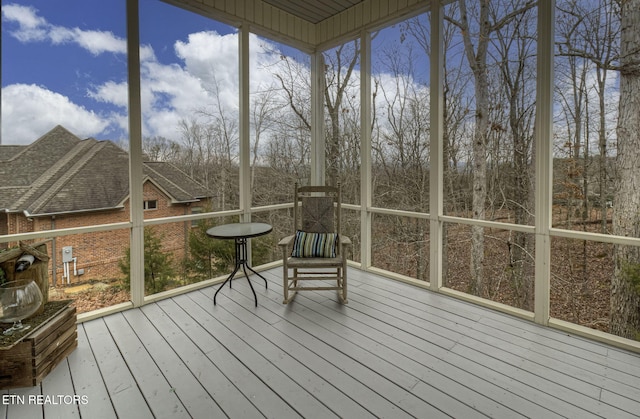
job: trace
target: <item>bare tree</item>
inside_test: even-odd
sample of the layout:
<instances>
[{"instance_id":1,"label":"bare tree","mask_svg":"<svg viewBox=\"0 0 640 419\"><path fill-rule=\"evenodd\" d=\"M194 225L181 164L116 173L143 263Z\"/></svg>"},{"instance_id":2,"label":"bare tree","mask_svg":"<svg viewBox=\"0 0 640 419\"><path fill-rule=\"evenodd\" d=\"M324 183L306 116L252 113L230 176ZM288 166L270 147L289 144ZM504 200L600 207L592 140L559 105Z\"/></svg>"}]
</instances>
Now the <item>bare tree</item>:
<instances>
[{"instance_id":1,"label":"bare tree","mask_svg":"<svg viewBox=\"0 0 640 419\"><path fill-rule=\"evenodd\" d=\"M601 233L607 233L607 203L610 198L610 181L612 174L608 172L609 137L613 130L607 124L613 112L610 105L610 79L611 70L617 70L615 62L619 59L619 13L616 4L617 0L605 0L596 4L574 0L569 0L558 4L558 26L562 41L557 44L558 50L559 74L566 74L565 79L569 81L573 97L570 104L561 88L557 89L557 94L565 103L563 109L571 118L572 122L566 125L569 137L565 146L571 147L567 169L566 185L575 184L572 190L580 193L574 199L570 199L569 204L578 203L582 208L582 217L583 229L588 220L589 209L592 203L588 196L598 195L597 205L600 211ZM590 165L593 160L590 141L593 132L597 140L597 190L590 190ZM567 212L569 217L572 212L570 207ZM596 100L592 99L595 92Z\"/></svg>"},{"instance_id":2,"label":"bare tree","mask_svg":"<svg viewBox=\"0 0 640 419\"><path fill-rule=\"evenodd\" d=\"M620 62L620 90L619 113L617 132L618 145L617 150L617 168L618 172L613 217L613 233L620 236L640 237L640 188L638 184L640 177L640 99L640 0L620 0L621 19ZM640 306L639 279L640 249L635 246L616 245L615 250L615 270L611 285L610 331L614 334L631 339L640 339Z\"/></svg>"},{"instance_id":3,"label":"bare tree","mask_svg":"<svg viewBox=\"0 0 640 419\"><path fill-rule=\"evenodd\" d=\"M558 151L558 155L567 157L558 160L559 163L555 169L558 194L565 202L566 222L567 229L572 227L574 213L588 196L588 192L581 187L581 179L587 179L586 161L581 159L588 148L587 140L589 129L586 123L589 114L588 109L588 92L587 80L591 69L588 61L585 56L569 52L579 49L585 50L583 31L584 13L577 8L574 0L570 0L567 4L558 4L557 32L558 36L557 49L556 72L560 77L556 85L556 96L560 101L561 105L563 122L558 123L562 143Z\"/></svg>"},{"instance_id":4,"label":"bare tree","mask_svg":"<svg viewBox=\"0 0 640 419\"><path fill-rule=\"evenodd\" d=\"M617 0L605 0L600 8L595 11L598 13L588 14L594 17L588 21L587 27L593 30L586 33L594 35L587 37L590 41L589 46L594 57L596 76L596 90L598 97L598 125L597 132L599 156L598 161L598 187L601 228L601 233L606 233L608 229L607 224L607 212L609 196L609 190L608 186L611 176L608 172L608 132L611 131L607 125L611 113L608 109L607 102L610 96L607 87L612 67L619 56L618 42L620 35L618 8L616 4Z\"/></svg>"},{"instance_id":5,"label":"bare tree","mask_svg":"<svg viewBox=\"0 0 640 419\"><path fill-rule=\"evenodd\" d=\"M417 62L412 39L401 40L403 48L394 43L380 51L378 73L374 78L376 110L373 118L374 128L372 138L374 185L374 205L420 212L429 212L429 89L417 80ZM392 257L389 252L400 251L393 263L394 271L414 276L422 281L427 279L428 265L425 255L427 240L428 224L422 220L413 220L402 217L377 218L385 221L384 230L391 232L376 244L380 251Z\"/></svg>"},{"instance_id":6,"label":"bare tree","mask_svg":"<svg viewBox=\"0 0 640 419\"><path fill-rule=\"evenodd\" d=\"M200 152L202 148L203 138L203 129L197 122L195 119L181 119L178 124L183 150L183 165L190 177L195 178L203 182L205 186L209 186L206 180L206 176L203 176L201 172L202 166L202 155Z\"/></svg>"},{"instance_id":7,"label":"bare tree","mask_svg":"<svg viewBox=\"0 0 640 419\"><path fill-rule=\"evenodd\" d=\"M343 44L324 54L325 58L325 84L324 91L325 101L329 122L327 129L327 156L326 169L328 184L336 185L342 170L341 165L341 146L343 142L341 126L341 121L347 112L350 112L349 108L343 106L350 87L352 87L353 81L352 77L354 69L359 60L360 48L360 41L356 40L346 44ZM358 118L358 113L352 112L349 116L353 118Z\"/></svg>"},{"instance_id":8,"label":"bare tree","mask_svg":"<svg viewBox=\"0 0 640 419\"><path fill-rule=\"evenodd\" d=\"M443 36L443 49L449 53L445 54L443 66L445 69L443 80L443 107L444 113L443 146L444 190L445 211L457 215L464 205L460 196L461 184L460 163L463 159L461 152L466 134L466 120L471 107L470 98L464 94L470 81L471 75L460 59L454 65L450 52L455 49L455 42L457 27L445 21ZM428 22L424 21L426 16L419 16L408 20L401 25L402 35L401 39L412 38L427 56L431 56L430 34Z\"/></svg>"},{"instance_id":9,"label":"bare tree","mask_svg":"<svg viewBox=\"0 0 640 419\"><path fill-rule=\"evenodd\" d=\"M475 1L457 0L457 15L449 15L444 17L458 28L463 41L466 60L472 71L474 82L475 114L475 125L472 146L473 189L472 202L473 219L486 220L487 180L487 144L491 126L489 118L490 103L489 98L489 49L493 34L508 24L516 17L535 6L535 2L484 0ZM486 295L484 280L484 227L472 226L471 261L472 293L482 296Z\"/></svg>"},{"instance_id":10,"label":"bare tree","mask_svg":"<svg viewBox=\"0 0 640 419\"><path fill-rule=\"evenodd\" d=\"M179 144L171 140L161 136L156 136L152 137L145 137L142 142L143 152L151 161L161 161L174 162L178 160L182 150Z\"/></svg>"},{"instance_id":11,"label":"bare tree","mask_svg":"<svg viewBox=\"0 0 640 419\"><path fill-rule=\"evenodd\" d=\"M350 145L358 141L359 129L355 129L358 120L359 104L356 97L347 97L348 93L355 94L353 73L359 59L359 41L354 41L340 46L324 53L325 62L324 83L323 93L327 112L326 154L327 158L326 165L327 183L335 185L342 174L344 178L343 168L346 161L352 161L356 158L358 151ZM304 68L298 62L282 55L279 65L274 67L274 76L279 80L283 95L290 108L307 130L311 133L310 84L308 67ZM349 188L347 179L340 179L347 195L355 195L347 192Z\"/></svg>"},{"instance_id":12,"label":"bare tree","mask_svg":"<svg viewBox=\"0 0 640 419\"><path fill-rule=\"evenodd\" d=\"M507 173L501 173L498 181L500 193L504 200L501 205L513 212L515 224L529 224L533 218L533 169L532 165L533 149L533 129L535 113L535 91L536 75L534 71L536 52L534 38L536 30L535 20L529 10L524 10L519 14L513 15L509 22L496 30L496 36L494 44L495 58L500 76L498 86L504 99L498 102L506 104L503 108L506 114L503 122L494 121L490 130L500 137L498 148L510 151L505 163L499 165L501 171L507 168ZM507 270L511 285L515 291L518 307L533 310L533 265L531 256L533 252L533 242L530 235L514 231L507 240L507 244L509 258Z\"/></svg>"},{"instance_id":13,"label":"bare tree","mask_svg":"<svg viewBox=\"0 0 640 419\"><path fill-rule=\"evenodd\" d=\"M277 64L273 66L273 76L279 80L281 86L282 98L309 132L311 131L311 102L310 95L311 89L309 68L307 64L291 58L284 55L280 55L280 60Z\"/></svg>"},{"instance_id":14,"label":"bare tree","mask_svg":"<svg viewBox=\"0 0 640 419\"><path fill-rule=\"evenodd\" d=\"M469 207L464 196L465 182L472 175L469 165L461 164L471 160L470 156L464 154L470 147L469 136L471 122L469 116L472 105L470 95L466 94L468 87L472 81L472 75L463 60L451 53L456 50L458 28L449 22L445 22L443 33L443 47L445 51L443 64L446 69L443 76L443 146L444 213L459 216ZM429 23L425 21L426 15L420 15L401 24L401 41L414 40L423 52L430 57L430 36ZM446 222L443 226L443 262L447 264L447 231L450 225ZM443 268L444 282L447 284L448 270Z\"/></svg>"},{"instance_id":15,"label":"bare tree","mask_svg":"<svg viewBox=\"0 0 640 419\"><path fill-rule=\"evenodd\" d=\"M250 182L252 191L256 192L255 183L255 179L257 168L259 164L260 148L263 137L268 135L275 125L278 117L274 114L283 107L275 101L276 97L276 92L273 86L261 87L257 92L253 93L250 108L251 115L250 124L252 129L251 160L251 173Z\"/></svg>"}]
</instances>

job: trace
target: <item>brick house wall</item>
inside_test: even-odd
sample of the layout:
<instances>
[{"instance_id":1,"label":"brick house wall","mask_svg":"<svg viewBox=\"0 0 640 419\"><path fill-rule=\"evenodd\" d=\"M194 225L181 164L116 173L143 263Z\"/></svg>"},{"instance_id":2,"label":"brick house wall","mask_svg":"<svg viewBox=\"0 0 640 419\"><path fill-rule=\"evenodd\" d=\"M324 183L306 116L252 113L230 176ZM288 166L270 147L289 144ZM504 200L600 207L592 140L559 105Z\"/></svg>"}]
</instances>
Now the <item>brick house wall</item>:
<instances>
[{"instance_id":1,"label":"brick house wall","mask_svg":"<svg viewBox=\"0 0 640 419\"><path fill-rule=\"evenodd\" d=\"M119 279L123 276L118 264L125 256L126 250L129 246L129 229L116 230L65 236L53 238L47 244L50 260L49 267L51 284L68 285L97 281L110 281ZM7 233L11 234L35 231L42 231L121 222L127 222L129 218L130 201L127 199L121 209L58 215L54 217L36 217L28 220L24 215L15 213L7 214ZM151 227L162 237L163 251L172 255L177 267L188 252L188 233L192 222L176 222ZM156 201L157 208L143 211L145 219L168 217L190 214L192 206L184 204L172 204L170 198L152 182L148 181L143 185L143 201ZM71 247L73 256L76 260L75 271L83 270L83 275L74 275L74 263L69 263L70 276L64 279L63 247ZM193 203L195 207L203 205L200 203Z\"/></svg>"}]
</instances>

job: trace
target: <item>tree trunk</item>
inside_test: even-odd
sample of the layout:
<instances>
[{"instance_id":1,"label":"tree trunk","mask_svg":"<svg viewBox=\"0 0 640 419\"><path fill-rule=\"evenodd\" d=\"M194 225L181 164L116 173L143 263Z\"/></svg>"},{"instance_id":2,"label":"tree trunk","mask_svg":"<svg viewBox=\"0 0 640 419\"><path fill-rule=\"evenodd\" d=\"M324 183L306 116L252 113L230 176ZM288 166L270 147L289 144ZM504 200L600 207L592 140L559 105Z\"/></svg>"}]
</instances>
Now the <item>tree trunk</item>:
<instances>
[{"instance_id":1,"label":"tree trunk","mask_svg":"<svg viewBox=\"0 0 640 419\"><path fill-rule=\"evenodd\" d=\"M486 182L487 161L486 156L488 125L488 92L489 84L487 76L487 52L491 29L489 21L489 0L480 0L479 32L477 36L477 51L474 47L472 39L465 1L459 0L460 12L460 23L464 44L466 56L473 73L475 84L475 129L472 147L473 182L472 203L473 218L481 220L486 219L485 206L487 193ZM483 273L484 257L484 228L479 226L472 226L470 271L472 279L471 292L476 295L485 296L484 287Z\"/></svg>"},{"instance_id":2,"label":"tree trunk","mask_svg":"<svg viewBox=\"0 0 640 419\"><path fill-rule=\"evenodd\" d=\"M618 148L617 157L617 167L618 171L613 220L613 234L622 236L640 237L640 158L640 95L640 0L623 0L621 4L621 57L619 119L617 129ZM616 335L636 340L640 335L640 296L634 288L632 280L639 280L632 272L638 272L637 268L640 263L640 248L633 246L617 245L615 251L615 270L611 285L611 295L610 332Z\"/></svg>"},{"instance_id":3,"label":"tree trunk","mask_svg":"<svg viewBox=\"0 0 640 419\"><path fill-rule=\"evenodd\" d=\"M599 201L601 216L601 234L607 234L607 186L607 168L606 164L607 158L606 117L605 90L606 80L601 80L599 75L599 107L600 111L598 139L599 155L598 180L599 178L599 192L600 194ZM607 75L605 71L602 77L606 78Z\"/></svg>"},{"instance_id":4,"label":"tree trunk","mask_svg":"<svg viewBox=\"0 0 640 419\"><path fill-rule=\"evenodd\" d=\"M340 124L340 117L343 110L342 105L345 94L351 80L351 76L359 58L359 41L353 41L353 51L351 51L343 45L339 47L335 50L335 67L329 70L334 71L330 75L325 69L325 82L324 89L325 103L330 121L330 130L327 137L327 154L326 171L327 181L329 185L333 186L337 185L341 170L341 151L340 146L342 141L344 141ZM335 89L335 97L333 101L331 97L332 89Z\"/></svg>"}]
</instances>

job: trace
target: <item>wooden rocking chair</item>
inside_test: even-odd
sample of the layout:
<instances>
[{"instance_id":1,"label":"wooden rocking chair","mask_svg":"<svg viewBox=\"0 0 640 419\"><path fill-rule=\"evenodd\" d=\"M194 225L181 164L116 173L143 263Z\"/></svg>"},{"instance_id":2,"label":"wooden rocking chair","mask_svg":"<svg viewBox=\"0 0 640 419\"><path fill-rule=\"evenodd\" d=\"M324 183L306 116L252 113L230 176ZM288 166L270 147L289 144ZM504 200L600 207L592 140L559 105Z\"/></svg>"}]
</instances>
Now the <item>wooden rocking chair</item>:
<instances>
[{"instance_id":1,"label":"wooden rocking chair","mask_svg":"<svg viewBox=\"0 0 640 419\"><path fill-rule=\"evenodd\" d=\"M298 291L309 290L338 290L338 296L343 303L347 303L347 251L351 245L350 239L341 234L341 193L340 184L336 187L324 186L311 186L299 187L296 182L294 197L294 226L295 234L283 238L279 243L283 253L283 270L284 304L288 304ZM336 284L320 286L319 281L330 281ZM306 280L308 285L302 285Z\"/></svg>"}]
</instances>

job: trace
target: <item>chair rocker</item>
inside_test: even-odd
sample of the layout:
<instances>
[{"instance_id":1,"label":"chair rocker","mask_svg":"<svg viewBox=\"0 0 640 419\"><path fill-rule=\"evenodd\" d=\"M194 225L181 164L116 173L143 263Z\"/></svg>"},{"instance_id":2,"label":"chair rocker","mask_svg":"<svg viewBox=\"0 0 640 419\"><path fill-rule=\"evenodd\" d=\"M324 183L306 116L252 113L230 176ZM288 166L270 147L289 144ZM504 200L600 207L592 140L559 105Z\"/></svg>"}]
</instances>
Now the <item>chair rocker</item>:
<instances>
[{"instance_id":1,"label":"chair rocker","mask_svg":"<svg viewBox=\"0 0 640 419\"><path fill-rule=\"evenodd\" d=\"M299 187L297 182L295 186L293 212L295 234L285 237L279 242L283 255L283 272L284 304L289 303L299 291L336 290L342 303L347 303L347 252L351 245L350 239L341 234L341 194L340 183L337 187L325 186L309 186ZM326 284L327 280L335 284Z\"/></svg>"}]
</instances>

